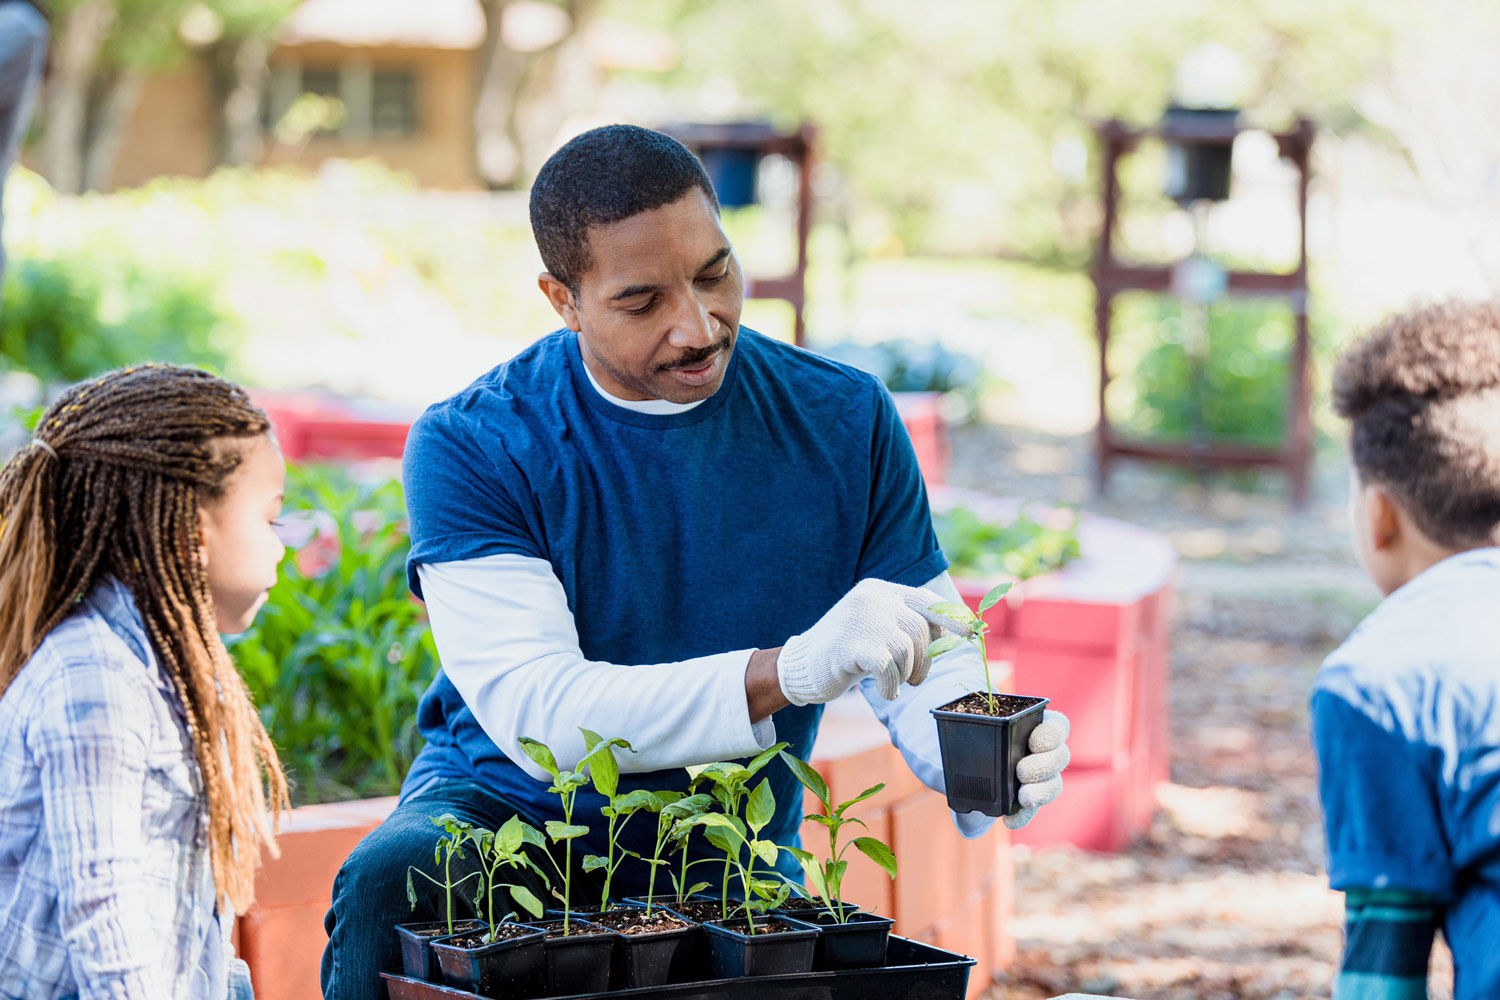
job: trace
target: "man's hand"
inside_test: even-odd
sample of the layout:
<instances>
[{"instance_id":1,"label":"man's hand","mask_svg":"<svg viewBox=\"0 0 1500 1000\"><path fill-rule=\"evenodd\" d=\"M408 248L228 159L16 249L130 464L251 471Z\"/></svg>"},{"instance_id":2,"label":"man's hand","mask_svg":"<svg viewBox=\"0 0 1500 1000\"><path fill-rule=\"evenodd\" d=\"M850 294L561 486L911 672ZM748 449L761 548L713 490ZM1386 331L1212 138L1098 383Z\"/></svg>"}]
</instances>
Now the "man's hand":
<instances>
[{"instance_id":1,"label":"man's hand","mask_svg":"<svg viewBox=\"0 0 1500 1000\"><path fill-rule=\"evenodd\" d=\"M945 630L966 638L972 633L969 627L927 609L943 599L931 591L868 578L860 582L807 631L788 640L777 658L777 673L781 691L793 706L831 701L866 676L875 677L880 695L889 701L896 698L901 683L920 684L926 677L930 667L928 644Z\"/></svg>"},{"instance_id":2,"label":"man's hand","mask_svg":"<svg viewBox=\"0 0 1500 1000\"><path fill-rule=\"evenodd\" d=\"M1017 775L1022 783L1018 796L1022 808L1014 814L1004 817L1003 822L1008 829L1015 830L1025 826L1034 817L1038 808L1050 802L1060 794L1062 789L1061 773L1070 761L1070 752L1066 744L1071 724L1062 713L1045 709L1043 720L1032 732L1028 741L1029 754L1018 762Z\"/></svg>"}]
</instances>

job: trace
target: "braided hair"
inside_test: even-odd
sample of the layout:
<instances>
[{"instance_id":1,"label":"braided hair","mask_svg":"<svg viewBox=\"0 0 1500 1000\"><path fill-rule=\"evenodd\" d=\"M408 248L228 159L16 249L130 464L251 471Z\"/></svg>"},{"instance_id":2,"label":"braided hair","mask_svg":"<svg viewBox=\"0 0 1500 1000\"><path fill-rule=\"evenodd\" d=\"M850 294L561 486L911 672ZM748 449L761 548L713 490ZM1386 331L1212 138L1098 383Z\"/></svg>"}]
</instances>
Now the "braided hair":
<instances>
[{"instance_id":1,"label":"braided hair","mask_svg":"<svg viewBox=\"0 0 1500 1000\"><path fill-rule=\"evenodd\" d=\"M148 365L118 370L72 387L43 414L33 442L0 470L0 696L46 637L107 574L130 589L156 653L183 706L206 793L212 868L218 893L240 913L250 906L262 845L275 854L274 834L280 811L289 807L286 779L268 735L217 630L206 570L200 556L200 506L221 497L249 439L270 433L269 420L238 386L196 368Z\"/></svg>"}]
</instances>

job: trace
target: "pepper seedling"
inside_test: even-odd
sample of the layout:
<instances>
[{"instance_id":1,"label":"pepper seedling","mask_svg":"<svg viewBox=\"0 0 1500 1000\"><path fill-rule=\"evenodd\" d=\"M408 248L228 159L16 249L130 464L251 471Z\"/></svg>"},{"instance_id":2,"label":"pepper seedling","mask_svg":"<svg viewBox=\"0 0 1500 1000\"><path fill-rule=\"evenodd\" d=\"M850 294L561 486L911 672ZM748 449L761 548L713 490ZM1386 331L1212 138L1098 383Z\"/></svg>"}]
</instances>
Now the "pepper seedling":
<instances>
[{"instance_id":1,"label":"pepper seedling","mask_svg":"<svg viewBox=\"0 0 1500 1000\"><path fill-rule=\"evenodd\" d=\"M548 791L559 796L563 821L547 820L545 824L546 834L553 844L565 844L565 863L560 866L550 849L546 854L563 883L563 891L559 894L555 886L551 886L551 892L563 902L564 937L570 933L572 850L572 841L589 833L589 827L572 823L574 806L577 793L589 780L584 770L589 761L587 756L579 762L577 770L564 770L559 767L552 752L545 744L528 737L520 737L518 741L526 754L553 778Z\"/></svg>"},{"instance_id":2,"label":"pepper seedling","mask_svg":"<svg viewBox=\"0 0 1500 1000\"><path fill-rule=\"evenodd\" d=\"M813 793L823 806L824 813L806 815L804 820L825 825L829 835L828 858L821 862L810 852L799 848L784 848L801 863L808 882L832 918L840 924L847 923L849 910L842 898L841 885L849 862L842 857L851 844L882 868L894 880L897 873L896 859L889 847L873 836L856 837L840 846L839 833L845 825L855 824L869 829L861 819L845 816L846 811L856 804L872 797L884 789L884 782L868 788L852 799L836 804L832 803L830 790L822 777L812 766L782 751L781 757L804 787Z\"/></svg>"},{"instance_id":3,"label":"pepper seedling","mask_svg":"<svg viewBox=\"0 0 1500 1000\"><path fill-rule=\"evenodd\" d=\"M531 845L546 850L542 834L533 827L513 815L496 831L476 829L471 832L485 877L489 929L484 939L487 944L495 941L494 894L497 887L509 889L511 900L539 919L543 914L543 904L527 886L513 883L500 883L497 876L501 868L513 868L532 871L550 888L550 882L546 875L524 852L524 846ZM515 915L513 910L506 919Z\"/></svg>"},{"instance_id":4,"label":"pepper seedling","mask_svg":"<svg viewBox=\"0 0 1500 1000\"><path fill-rule=\"evenodd\" d=\"M709 784L711 797L718 804L728 824L706 824L699 821L689 825L705 825L705 836L712 845L725 852L721 899L721 914L725 918L729 917L728 900L728 887L732 872L732 834L738 835L739 843L747 843L744 827L738 817L746 795L749 781L780 752L790 745L783 740L760 753L745 766L730 762L719 762L687 768L692 780L689 788L695 788L705 782Z\"/></svg>"},{"instance_id":5,"label":"pepper seedling","mask_svg":"<svg viewBox=\"0 0 1500 1000\"><path fill-rule=\"evenodd\" d=\"M749 795L745 803L745 815L743 823L737 817L713 812L702 813L685 820L687 824L705 826L705 837L725 852L726 866L733 865L740 877L743 901L736 911L745 911L749 935L755 935L754 915L779 907L790 895L790 888L784 881L754 878L755 861L760 860L774 867L781 848L771 840L760 839L760 832L774 818L776 806L769 780L762 780ZM727 920L727 885L726 881L724 911Z\"/></svg>"},{"instance_id":6,"label":"pepper seedling","mask_svg":"<svg viewBox=\"0 0 1500 1000\"><path fill-rule=\"evenodd\" d=\"M650 866L649 872L646 910L648 917L654 904L654 886L658 867L670 864L660 857L677 830L680 821L703 812L711 805L711 797L703 793L688 795L675 789L649 793L653 801L643 808L657 815L657 826L652 857L643 861ZM677 900L683 900L701 887L706 887L709 883L702 883L685 893L681 891L683 887L674 877L674 888L678 891ZM686 870L686 828L682 832L684 839L684 879Z\"/></svg>"},{"instance_id":7,"label":"pepper seedling","mask_svg":"<svg viewBox=\"0 0 1500 1000\"><path fill-rule=\"evenodd\" d=\"M444 830L445 834L436 843L434 854L434 865L442 867L444 877L440 880L413 865L408 867L406 882L407 897L411 908L415 909L418 899L413 880L413 874L419 875L444 890L447 932L453 934L453 891L471 879L479 878L481 882L475 897L476 910L483 895L483 871L472 872L455 881L452 877L451 866L453 860L466 858L462 845L470 840L474 829L472 825L459 819L449 812L438 816L429 818L430 822Z\"/></svg>"},{"instance_id":8,"label":"pepper seedling","mask_svg":"<svg viewBox=\"0 0 1500 1000\"><path fill-rule=\"evenodd\" d=\"M600 811L607 821L607 856L588 855L583 858L583 869L587 872L604 870L601 911L609 909L611 883L615 873L628 853L617 845L626 823L633 814L656 804L655 793L638 789L622 796L618 794L620 771L613 752L615 747L634 753L628 741L618 738L605 739L593 731L581 728L587 752L588 775L596 790L609 801Z\"/></svg>"},{"instance_id":9,"label":"pepper seedling","mask_svg":"<svg viewBox=\"0 0 1500 1000\"><path fill-rule=\"evenodd\" d=\"M969 643L977 649L984 664L987 706L991 715L996 714L996 701L990 675L985 635L989 628L982 617L985 612L998 603L1014 586L1014 582L1006 582L998 585L987 592L979 604L977 614L960 602L939 602L930 606L929 610L972 628L972 636L966 637L946 634L933 641L928 648L929 656L935 658L965 643Z\"/></svg>"}]
</instances>

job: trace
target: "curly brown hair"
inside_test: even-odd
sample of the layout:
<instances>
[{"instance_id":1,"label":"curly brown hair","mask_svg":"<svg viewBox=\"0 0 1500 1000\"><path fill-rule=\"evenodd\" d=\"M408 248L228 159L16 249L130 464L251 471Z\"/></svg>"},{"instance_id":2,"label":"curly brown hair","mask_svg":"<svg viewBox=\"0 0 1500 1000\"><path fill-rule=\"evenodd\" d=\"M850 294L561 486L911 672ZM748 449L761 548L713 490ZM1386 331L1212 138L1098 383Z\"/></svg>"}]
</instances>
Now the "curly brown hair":
<instances>
[{"instance_id":1,"label":"curly brown hair","mask_svg":"<svg viewBox=\"0 0 1500 1000\"><path fill-rule=\"evenodd\" d=\"M219 498L249 439L270 433L270 422L239 387L199 369L143 364L70 387L41 417L35 441L0 469L0 696L47 636L107 574L130 589L162 667L181 700L206 793L211 861L217 890L240 913L249 906L263 846L275 854L274 831L280 811L288 807L287 784L272 743L218 633L205 567L199 558L200 506Z\"/></svg>"},{"instance_id":2,"label":"curly brown hair","mask_svg":"<svg viewBox=\"0 0 1500 1000\"><path fill-rule=\"evenodd\" d=\"M1351 455L1361 480L1386 487L1430 539L1449 548L1464 549L1500 542L1500 301L1447 301L1389 317L1346 351L1332 379L1335 412L1351 422Z\"/></svg>"}]
</instances>

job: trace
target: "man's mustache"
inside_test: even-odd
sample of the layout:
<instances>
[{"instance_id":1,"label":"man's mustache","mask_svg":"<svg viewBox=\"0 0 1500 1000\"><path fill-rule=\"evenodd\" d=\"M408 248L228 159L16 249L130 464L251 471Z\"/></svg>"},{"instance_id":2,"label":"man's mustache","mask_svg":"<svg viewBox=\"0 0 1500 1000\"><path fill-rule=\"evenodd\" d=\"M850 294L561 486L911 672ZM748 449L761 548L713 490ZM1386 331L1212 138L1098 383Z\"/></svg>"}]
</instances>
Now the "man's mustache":
<instances>
[{"instance_id":1,"label":"man's mustache","mask_svg":"<svg viewBox=\"0 0 1500 1000\"><path fill-rule=\"evenodd\" d=\"M686 353L676 361L659 366L657 370L661 372L688 369L700 369L704 367L718 354L729 346L727 338L714 345Z\"/></svg>"}]
</instances>

